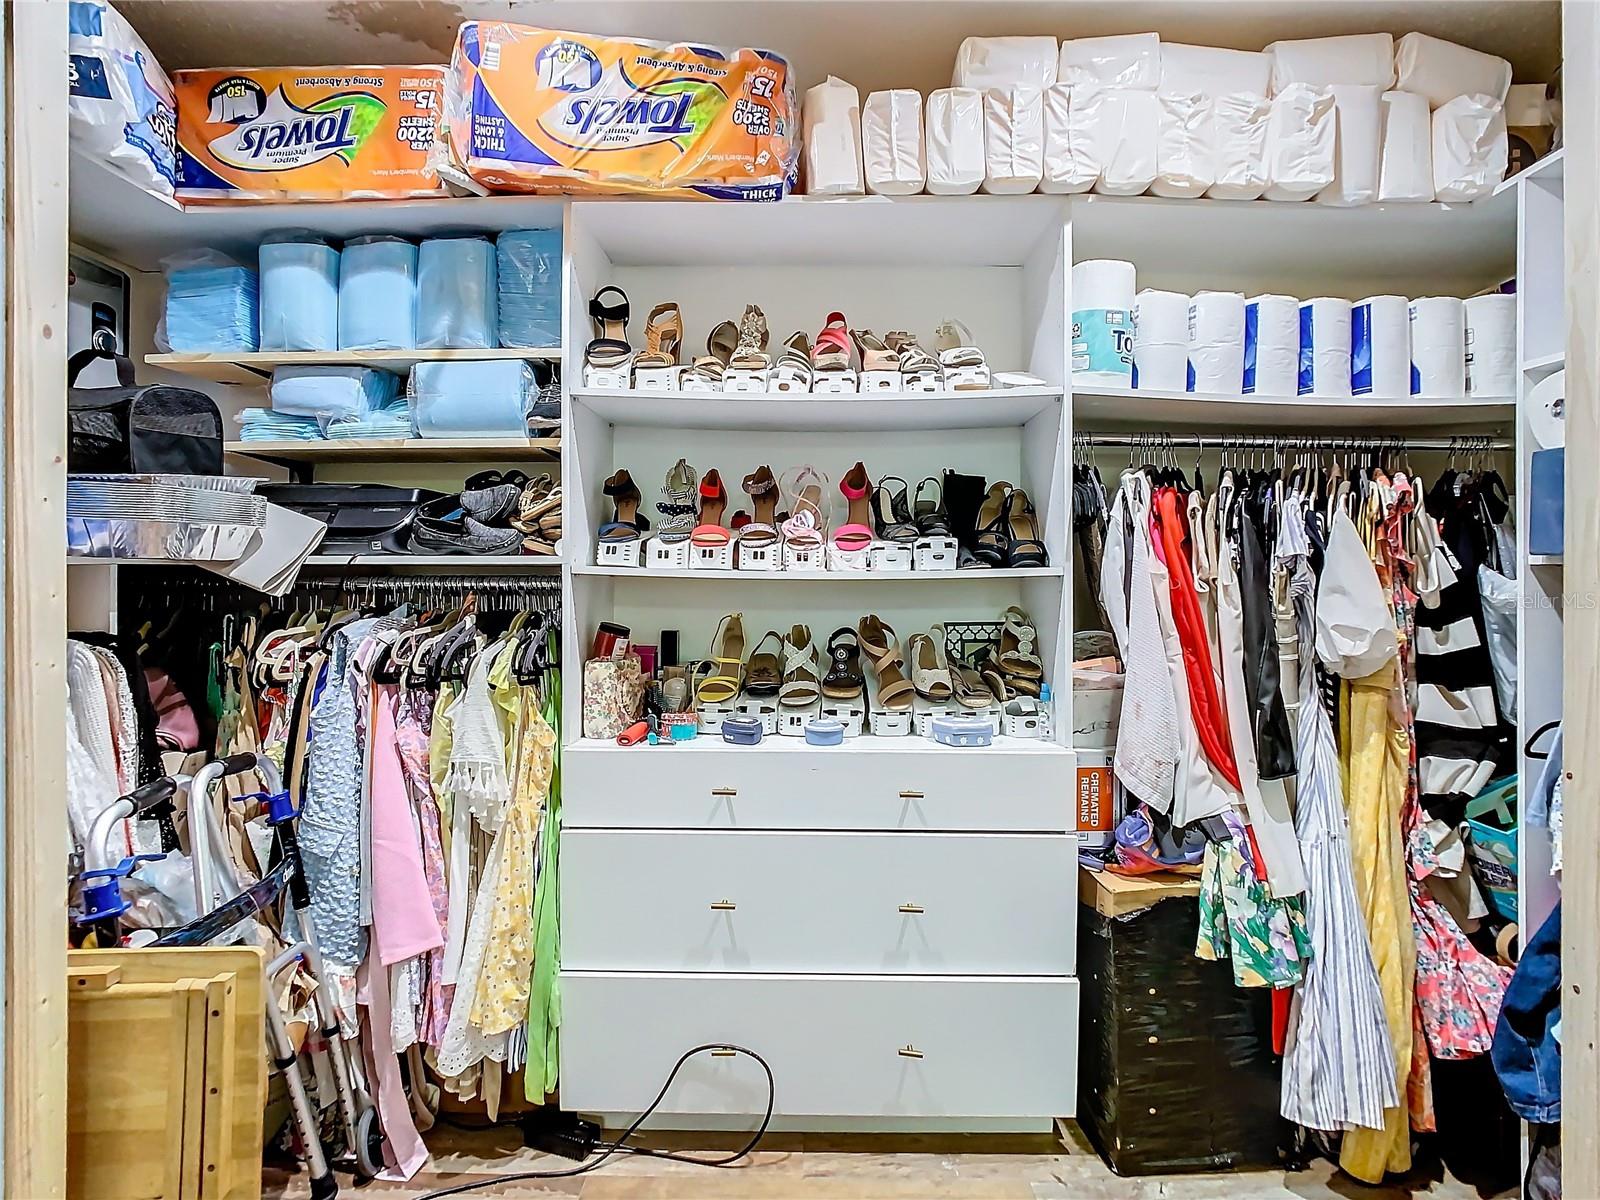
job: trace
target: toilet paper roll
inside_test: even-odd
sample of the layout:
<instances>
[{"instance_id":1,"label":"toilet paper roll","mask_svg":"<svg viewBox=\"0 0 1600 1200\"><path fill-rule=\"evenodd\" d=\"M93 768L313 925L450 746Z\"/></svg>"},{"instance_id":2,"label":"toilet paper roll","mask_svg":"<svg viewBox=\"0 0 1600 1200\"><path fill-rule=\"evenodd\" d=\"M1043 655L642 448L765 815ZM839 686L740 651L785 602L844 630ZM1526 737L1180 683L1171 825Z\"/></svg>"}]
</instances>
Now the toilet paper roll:
<instances>
[{"instance_id":1,"label":"toilet paper roll","mask_svg":"<svg viewBox=\"0 0 1600 1200\"><path fill-rule=\"evenodd\" d=\"M1187 390L1187 383L1190 297L1184 293L1147 289L1138 292L1134 308L1134 362L1133 385L1136 389L1177 391Z\"/></svg>"},{"instance_id":2,"label":"toilet paper roll","mask_svg":"<svg viewBox=\"0 0 1600 1200\"><path fill-rule=\"evenodd\" d=\"M1377 198L1381 153L1381 98L1384 90L1375 86L1335 84L1330 89L1334 95L1336 128L1335 137L1335 169L1333 182L1316 196L1316 201L1323 204L1348 207L1369 204Z\"/></svg>"},{"instance_id":3,"label":"toilet paper roll","mask_svg":"<svg viewBox=\"0 0 1600 1200\"><path fill-rule=\"evenodd\" d=\"M1456 297L1425 297L1412 300L1409 309L1412 355L1411 395L1435 398L1459 398L1465 395L1465 360L1464 303Z\"/></svg>"},{"instance_id":4,"label":"toilet paper roll","mask_svg":"<svg viewBox=\"0 0 1600 1200\"><path fill-rule=\"evenodd\" d=\"M1528 394L1527 403L1529 433L1539 449L1555 449L1564 447L1564 411L1565 371L1560 369L1536 383Z\"/></svg>"},{"instance_id":5,"label":"toilet paper roll","mask_svg":"<svg viewBox=\"0 0 1600 1200\"><path fill-rule=\"evenodd\" d=\"M974 89L948 88L931 92L926 99L924 119L928 193L939 195L964 195L976 192L984 179L983 94Z\"/></svg>"},{"instance_id":6,"label":"toilet paper roll","mask_svg":"<svg viewBox=\"0 0 1600 1200\"><path fill-rule=\"evenodd\" d=\"M1409 304L1405 296L1384 295L1365 298L1353 304L1351 318L1351 395L1385 399L1400 399L1409 395L1411 370Z\"/></svg>"},{"instance_id":7,"label":"toilet paper roll","mask_svg":"<svg viewBox=\"0 0 1600 1200\"><path fill-rule=\"evenodd\" d=\"M1464 305L1465 344L1464 371L1467 396L1485 398L1510 398L1515 396L1518 367L1516 344L1516 295L1495 293L1468 298Z\"/></svg>"},{"instance_id":8,"label":"toilet paper roll","mask_svg":"<svg viewBox=\"0 0 1600 1200\"><path fill-rule=\"evenodd\" d=\"M1379 202L1431 202L1434 198L1432 159L1431 115L1425 97L1392 89L1383 93L1380 106L1381 154L1378 195Z\"/></svg>"},{"instance_id":9,"label":"toilet paper roll","mask_svg":"<svg viewBox=\"0 0 1600 1200\"><path fill-rule=\"evenodd\" d=\"M1320 297L1301 301L1299 309L1299 368L1297 393L1322 398L1348 398L1351 394L1351 301L1339 298Z\"/></svg>"},{"instance_id":10,"label":"toilet paper roll","mask_svg":"<svg viewBox=\"0 0 1600 1200\"><path fill-rule=\"evenodd\" d=\"M1120 260L1089 260L1073 265L1071 280L1073 381L1094 386L1131 387L1133 348L1133 313L1136 285L1136 269L1133 263Z\"/></svg>"},{"instance_id":11,"label":"toilet paper roll","mask_svg":"<svg viewBox=\"0 0 1600 1200\"><path fill-rule=\"evenodd\" d=\"M923 123L923 99L919 92L907 88L872 92L861 110L862 146L866 190L870 193L895 196L922 193L926 177Z\"/></svg>"},{"instance_id":12,"label":"toilet paper roll","mask_svg":"<svg viewBox=\"0 0 1600 1200\"><path fill-rule=\"evenodd\" d=\"M1237 395L1242 392L1245 298L1241 293L1201 291L1193 296L1189 308L1187 391L1208 394Z\"/></svg>"},{"instance_id":13,"label":"toilet paper roll","mask_svg":"<svg viewBox=\"0 0 1600 1200\"><path fill-rule=\"evenodd\" d=\"M1249 298L1245 306L1243 377L1243 393L1250 395L1287 397L1297 395L1300 351L1299 313L1300 301L1294 297L1272 294Z\"/></svg>"}]
</instances>

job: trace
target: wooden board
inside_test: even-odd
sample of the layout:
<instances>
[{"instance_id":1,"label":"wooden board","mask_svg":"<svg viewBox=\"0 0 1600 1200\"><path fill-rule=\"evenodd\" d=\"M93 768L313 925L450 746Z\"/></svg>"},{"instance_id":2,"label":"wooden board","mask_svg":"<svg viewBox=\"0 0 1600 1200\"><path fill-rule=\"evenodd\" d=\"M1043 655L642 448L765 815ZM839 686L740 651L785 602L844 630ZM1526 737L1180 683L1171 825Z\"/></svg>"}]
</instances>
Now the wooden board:
<instances>
[{"instance_id":1,"label":"wooden board","mask_svg":"<svg viewBox=\"0 0 1600 1200\"><path fill-rule=\"evenodd\" d=\"M1200 889L1197 874L1169 871L1134 877L1116 875L1108 871L1096 872L1080 865L1079 882L1079 900L1106 917L1118 917L1142 910L1166 899L1198 897Z\"/></svg>"},{"instance_id":2,"label":"wooden board","mask_svg":"<svg viewBox=\"0 0 1600 1200\"><path fill-rule=\"evenodd\" d=\"M428 439L375 439L308 441L291 440L279 441L225 442L226 453L278 462L373 462L396 463L433 461L456 462L536 461L559 459L561 444L560 437L540 438Z\"/></svg>"},{"instance_id":3,"label":"wooden board","mask_svg":"<svg viewBox=\"0 0 1600 1200\"><path fill-rule=\"evenodd\" d=\"M221 353L157 353L144 356L146 365L217 382L264 387L276 367L283 366L367 366L404 374L418 362L508 360L539 361L560 360L561 347L545 348L360 350L313 351L304 352L276 351Z\"/></svg>"}]
</instances>

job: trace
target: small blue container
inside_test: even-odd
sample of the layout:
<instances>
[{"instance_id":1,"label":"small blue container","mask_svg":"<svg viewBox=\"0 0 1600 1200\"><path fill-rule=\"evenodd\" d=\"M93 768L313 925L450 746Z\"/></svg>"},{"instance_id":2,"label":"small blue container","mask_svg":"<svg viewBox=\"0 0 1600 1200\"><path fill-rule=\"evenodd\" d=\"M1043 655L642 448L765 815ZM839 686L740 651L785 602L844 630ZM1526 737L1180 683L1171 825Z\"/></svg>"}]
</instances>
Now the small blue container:
<instances>
[{"instance_id":1,"label":"small blue container","mask_svg":"<svg viewBox=\"0 0 1600 1200\"><path fill-rule=\"evenodd\" d=\"M961 716L934 716L931 720L931 733L933 740L942 745L958 747L989 747L993 740L993 724L984 718Z\"/></svg>"},{"instance_id":2,"label":"small blue container","mask_svg":"<svg viewBox=\"0 0 1600 1200\"><path fill-rule=\"evenodd\" d=\"M807 722L805 729L805 736L808 744L820 746L829 746L840 745L844 739L845 726L841 721L830 717L819 717Z\"/></svg>"},{"instance_id":3,"label":"small blue container","mask_svg":"<svg viewBox=\"0 0 1600 1200\"><path fill-rule=\"evenodd\" d=\"M760 720L752 717L735 717L725 719L721 724L721 734L724 741L735 745L754 745L762 742L763 732Z\"/></svg>"}]
</instances>

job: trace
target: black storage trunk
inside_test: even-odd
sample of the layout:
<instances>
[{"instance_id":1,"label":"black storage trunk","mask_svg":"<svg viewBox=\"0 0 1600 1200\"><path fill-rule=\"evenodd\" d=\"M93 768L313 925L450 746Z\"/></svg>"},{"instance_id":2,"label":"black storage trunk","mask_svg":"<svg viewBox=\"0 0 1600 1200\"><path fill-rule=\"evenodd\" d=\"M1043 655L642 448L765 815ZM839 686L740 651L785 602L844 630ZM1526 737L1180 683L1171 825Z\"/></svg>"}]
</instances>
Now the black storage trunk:
<instances>
[{"instance_id":1,"label":"black storage trunk","mask_svg":"<svg viewBox=\"0 0 1600 1200\"><path fill-rule=\"evenodd\" d=\"M1270 996L1267 989L1240 989L1233 985L1230 964L1196 959L1197 900L1181 896L1124 917L1105 916L1086 903L1080 906L1079 971L1082 999L1078 1123L1118 1175L1204 1171L1277 1165L1286 1125L1279 1115L1280 1060L1272 1053Z\"/></svg>"}]
</instances>

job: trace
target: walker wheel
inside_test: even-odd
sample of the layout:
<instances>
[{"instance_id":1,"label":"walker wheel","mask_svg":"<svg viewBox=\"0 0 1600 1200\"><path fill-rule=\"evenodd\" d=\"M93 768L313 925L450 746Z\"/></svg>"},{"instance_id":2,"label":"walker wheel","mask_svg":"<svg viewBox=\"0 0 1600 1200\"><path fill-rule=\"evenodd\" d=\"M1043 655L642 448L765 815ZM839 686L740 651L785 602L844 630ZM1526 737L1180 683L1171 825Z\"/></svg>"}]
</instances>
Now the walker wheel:
<instances>
[{"instance_id":1,"label":"walker wheel","mask_svg":"<svg viewBox=\"0 0 1600 1200\"><path fill-rule=\"evenodd\" d=\"M356 1174L365 1179L375 1179L384 1168L383 1147L383 1135L378 1123L376 1107L367 1107L359 1113L355 1127L355 1144L353 1148L356 1161Z\"/></svg>"}]
</instances>

